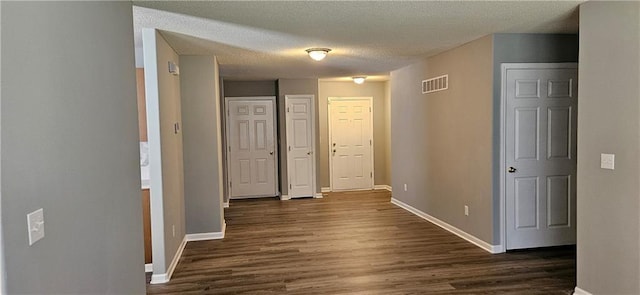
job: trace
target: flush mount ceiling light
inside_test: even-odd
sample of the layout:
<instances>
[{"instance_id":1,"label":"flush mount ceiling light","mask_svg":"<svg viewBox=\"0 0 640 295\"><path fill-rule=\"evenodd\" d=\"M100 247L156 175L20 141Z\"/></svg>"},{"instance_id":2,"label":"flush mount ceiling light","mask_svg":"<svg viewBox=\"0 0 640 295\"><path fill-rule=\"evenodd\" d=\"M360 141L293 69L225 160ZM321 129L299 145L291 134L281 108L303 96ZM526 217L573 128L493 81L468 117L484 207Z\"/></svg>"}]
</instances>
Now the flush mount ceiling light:
<instances>
[{"instance_id":1,"label":"flush mount ceiling light","mask_svg":"<svg viewBox=\"0 0 640 295\"><path fill-rule=\"evenodd\" d=\"M305 50L308 53L309 57L317 61L322 61L331 50L332 49L324 48L310 48Z\"/></svg>"},{"instance_id":2,"label":"flush mount ceiling light","mask_svg":"<svg viewBox=\"0 0 640 295\"><path fill-rule=\"evenodd\" d=\"M363 84L366 78L367 77L361 76L357 77L352 77L354 83L359 84Z\"/></svg>"}]
</instances>

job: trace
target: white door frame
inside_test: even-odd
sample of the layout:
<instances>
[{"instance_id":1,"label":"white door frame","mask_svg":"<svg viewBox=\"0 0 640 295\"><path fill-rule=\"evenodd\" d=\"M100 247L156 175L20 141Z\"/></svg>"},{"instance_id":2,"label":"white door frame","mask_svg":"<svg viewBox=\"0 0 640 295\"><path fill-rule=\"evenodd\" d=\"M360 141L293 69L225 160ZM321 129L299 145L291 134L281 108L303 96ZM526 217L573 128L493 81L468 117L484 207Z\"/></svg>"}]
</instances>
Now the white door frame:
<instances>
[{"instance_id":1,"label":"white door frame","mask_svg":"<svg viewBox=\"0 0 640 295\"><path fill-rule=\"evenodd\" d=\"M500 245L497 245L496 253L502 253L506 252L506 240L507 236L506 221L507 208L506 207L506 179L507 175L506 168L506 115L507 111L506 106L506 90L507 88L506 77L507 70L514 69L577 69L579 63L501 63L501 89L500 112L500 164L499 169L500 180L499 193L500 199L499 203L500 207Z\"/></svg>"},{"instance_id":2,"label":"white door frame","mask_svg":"<svg viewBox=\"0 0 640 295\"><path fill-rule=\"evenodd\" d=\"M370 119L370 134L371 142L370 146L371 152L371 160L372 174L370 188L360 189L365 190L374 189L375 179L374 153L373 118L373 97L328 97L327 111L328 119L328 137L327 144L328 148L329 168L329 175L330 185L331 191L334 191L333 187L333 176L332 178L333 170L332 144L331 139L332 139L331 114L331 101L352 101L365 100L369 101L371 109L369 113Z\"/></svg>"},{"instance_id":3,"label":"white door frame","mask_svg":"<svg viewBox=\"0 0 640 295\"><path fill-rule=\"evenodd\" d=\"M225 113L224 111L226 125L225 130L224 147L226 151L226 165L227 180L226 184L227 190L227 199L231 201L231 193L230 154L229 137L230 133L229 110L229 101L236 101L259 100L271 100L273 104L273 123L274 145L274 176L275 196L268 195L258 196L248 196L245 198L268 197L272 197L280 195L278 184L279 184L278 162L278 142L277 129L278 131L277 122L277 113L276 96L251 96L249 97L225 97ZM232 199L242 199L245 197L236 197Z\"/></svg>"},{"instance_id":4,"label":"white door frame","mask_svg":"<svg viewBox=\"0 0 640 295\"><path fill-rule=\"evenodd\" d=\"M311 110L310 109L311 119L310 117L312 134L311 139L312 152L311 150L312 160L312 171L313 175L312 180L312 193L314 198L316 197L317 187L317 173L316 169L317 165L316 156L316 136L317 132L316 125L316 116L315 103L316 105L315 95L309 94L304 95L285 95L285 108L287 108L289 104L289 99L304 98L310 98L311 102L310 104ZM287 145L289 145L289 134L290 130L289 121L290 118L288 110L285 116L286 136ZM289 156L288 149L285 149L286 153L287 163L287 175L289 179L288 182L290 184L291 175L289 173L291 170L289 166L292 162ZM290 191L289 194L289 198L291 198Z\"/></svg>"}]
</instances>

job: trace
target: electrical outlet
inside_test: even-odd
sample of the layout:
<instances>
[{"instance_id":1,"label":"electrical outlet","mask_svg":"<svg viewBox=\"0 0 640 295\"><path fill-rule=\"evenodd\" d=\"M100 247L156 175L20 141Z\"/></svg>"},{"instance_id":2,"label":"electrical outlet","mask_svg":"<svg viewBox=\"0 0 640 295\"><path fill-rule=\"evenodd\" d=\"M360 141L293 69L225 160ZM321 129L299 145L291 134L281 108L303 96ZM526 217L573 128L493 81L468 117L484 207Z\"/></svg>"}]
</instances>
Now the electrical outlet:
<instances>
[{"instance_id":1,"label":"electrical outlet","mask_svg":"<svg viewBox=\"0 0 640 295\"><path fill-rule=\"evenodd\" d=\"M465 216L469 216L469 208L466 204L464 207L464 212Z\"/></svg>"},{"instance_id":2,"label":"electrical outlet","mask_svg":"<svg viewBox=\"0 0 640 295\"><path fill-rule=\"evenodd\" d=\"M175 229L175 225L172 225L172 234L174 238L176 236Z\"/></svg>"},{"instance_id":3,"label":"electrical outlet","mask_svg":"<svg viewBox=\"0 0 640 295\"><path fill-rule=\"evenodd\" d=\"M603 169L607 169L614 170L615 168L615 155L613 154L601 154L601 168Z\"/></svg>"},{"instance_id":4,"label":"electrical outlet","mask_svg":"<svg viewBox=\"0 0 640 295\"><path fill-rule=\"evenodd\" d=\"M39 240L43 238L45 234L44 229L44 223L43 210L42 208L30 213L27 215L28 227L28 237L30 246Z\"/></svg>"},{"instance_id":5,"label":"electrical outlet","mask_svg":"<svg viewBox=\"0 0 640 295\"><path fill-rule=\"evenodd\" d=\"M408 188L406 182L404 185L404 191L408 191Z\"/></svg>"}]
</instances>

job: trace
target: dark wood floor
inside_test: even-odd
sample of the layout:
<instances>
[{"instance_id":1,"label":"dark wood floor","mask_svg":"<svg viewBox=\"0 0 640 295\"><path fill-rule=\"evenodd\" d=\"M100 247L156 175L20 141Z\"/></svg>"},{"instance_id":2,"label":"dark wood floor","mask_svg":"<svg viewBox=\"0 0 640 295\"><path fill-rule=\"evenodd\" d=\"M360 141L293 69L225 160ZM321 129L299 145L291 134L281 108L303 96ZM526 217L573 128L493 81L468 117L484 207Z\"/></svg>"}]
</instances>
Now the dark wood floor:
<instances>
[{"instance_id":1,"label":"dark wood floor","mask_svg":"<svg viewBox=\"0 0 640 295\"><path fill-rule=\"evenodd\" d=\"M570 294L575 284L575 247L522 251L492 255L452 234L390 203L390 195L382 191L371 192L331 194L322 199L303 199L284 201L265 199L231 201L231 207L224 210L227 227L225 240L189 242L170 282L166 284L146 286L148 294L419 294Z\"/></svg>"}]
</instances>

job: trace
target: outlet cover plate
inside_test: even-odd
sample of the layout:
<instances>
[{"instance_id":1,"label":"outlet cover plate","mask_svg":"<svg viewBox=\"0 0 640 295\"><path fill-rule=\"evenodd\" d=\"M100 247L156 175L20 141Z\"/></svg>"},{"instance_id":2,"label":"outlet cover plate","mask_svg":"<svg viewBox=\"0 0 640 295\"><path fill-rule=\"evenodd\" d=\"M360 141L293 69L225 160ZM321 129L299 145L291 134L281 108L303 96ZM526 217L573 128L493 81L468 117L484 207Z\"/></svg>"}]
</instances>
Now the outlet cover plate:
<instances>
[{"instance_id":1,"label":"outlet cover plate","mask_svg":"<svg viewBox=\"0 0 640 295\"><path fill-rule=\"evenodd\" d=\"M42 208L30 213L27 215L28 227L28 232L29 244L30 246L39 240L43 238L45 234L44 229L44 221L43 210Z\"/></svg>"},{"instance_id":2,"label":"outlet cover plate","mask_svg":"<svg viewBox=\"0 0 640 295\"><path fill-rule=\"evenodd\" d=\"M601 154L601 168L603 169L607 169L614 170L615 168L615 155L613 154Z\"/></svg>"}]
</instances>

